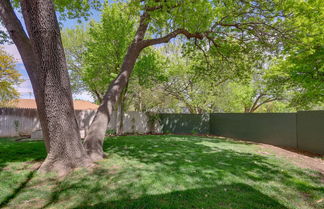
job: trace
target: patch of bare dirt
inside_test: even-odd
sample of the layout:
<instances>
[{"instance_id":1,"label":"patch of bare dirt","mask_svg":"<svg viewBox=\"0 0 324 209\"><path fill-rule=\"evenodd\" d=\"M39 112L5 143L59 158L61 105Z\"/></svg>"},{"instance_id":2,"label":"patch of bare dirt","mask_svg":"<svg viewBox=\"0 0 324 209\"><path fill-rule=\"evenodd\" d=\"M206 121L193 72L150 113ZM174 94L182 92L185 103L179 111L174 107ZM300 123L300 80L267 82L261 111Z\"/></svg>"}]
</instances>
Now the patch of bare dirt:
<instances>
[{"instance_id":1,"label":"patch of bare dirt","mask_svg":"<svg viewBox=\"0 0 324 209\"><path fill-rule=\"evenodd\" d=\"M285 149L271 145L265 144L259 144L259 145L262 149L262 151L260 151L260 154L269 154L271 153L281 157L283 157L287 159L296 165L302 168L306 168L318 171L323 175L324 175L324 161L321 157L320 155L311 154L311 153L302 152L295 150L291 150Z\"/></svg>"}]
</instances>

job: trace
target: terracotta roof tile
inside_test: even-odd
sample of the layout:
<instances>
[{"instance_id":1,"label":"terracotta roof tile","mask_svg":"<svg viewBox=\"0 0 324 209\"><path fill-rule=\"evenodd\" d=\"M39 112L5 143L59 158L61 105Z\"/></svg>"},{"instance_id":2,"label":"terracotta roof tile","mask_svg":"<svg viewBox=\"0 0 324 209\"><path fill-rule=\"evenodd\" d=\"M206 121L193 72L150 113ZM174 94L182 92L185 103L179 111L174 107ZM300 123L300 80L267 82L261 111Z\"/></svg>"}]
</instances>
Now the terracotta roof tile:
<instances>
[{"instance_id":1,"label":"terracotta roof tile","mask_svg":"<svg viewBox=\"0 0 324 209\"><path fill-rule=\"evenodd\" d=\"M98 105L92 103L87 101L81 100L75 100L73 101L74 105L74 109L77 110L82 110L97 109L98 107ZM14 106L18 108L26 108L35 109L37 108L36 103L34 99L18 99Z\"/></svg>"}]
</instances>

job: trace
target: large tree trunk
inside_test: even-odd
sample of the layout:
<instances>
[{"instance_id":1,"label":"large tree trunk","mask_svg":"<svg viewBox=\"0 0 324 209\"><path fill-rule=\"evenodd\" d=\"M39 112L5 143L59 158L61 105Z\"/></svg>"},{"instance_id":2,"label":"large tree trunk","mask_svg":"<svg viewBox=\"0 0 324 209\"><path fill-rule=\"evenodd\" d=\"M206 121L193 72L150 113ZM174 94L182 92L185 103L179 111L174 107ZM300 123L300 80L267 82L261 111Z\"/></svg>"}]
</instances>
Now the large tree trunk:
<instances>
[{"instance_id":1,"label":"large tree trunk","mask_svg":"<svg viewBox=\"0 0 324 209\"><path fill-rule=\"evenodd\" d=\"M135 65L137 59L141 51L145 46L142 42L145 36L148 26L148 19L149 15L145 12L140 16L140 23L132 43L129 47L120 70L120 72L116 79L111 83L103 99L102 103L99 107L93 120L90 126L89 131L84 141L84 145L86 149L88 154L93 161L101 160L104 156L103 147L103 142L108 124L111 118L113 109L121 94L125 87L126 87L133 69Z\"/></svg>"},{"instance_id":2,"label":"large tree trunk","mask_svg":"<svg viewBox=\"0 0 324 209\"><path fill-rule=\"evenodd\" d=\"M103 150L103 142L106 130L112 114L113 108L118 100L123 90L126 86L137 59L142 49L140 45L135 42L133 42L129 48L125 57L119 74L109 87L105 96L104 97L103 102L99 107L97 111L93 121L90 126L89 130L84 142L85 147L88 153L92 160L97 161L102 159L104 155Z\"/></svg>"},{"instance_id":3,"label":"large tree trunk","mask_svg":"<svg viewBox=\"0 0 324 209\"><path fill-rule=\"evenodd\" d=\"M66 64L64 52L61 40L59 27L55 13L53 2L50 0L21 0L21 6L29 37L29 39L25 33L10 4L9 0L1 0L0 7L1 16L3 21L19 51L31 81L36 100L38 113L42 128L47 151L48 153L47 157L40 168L40 171L53 171L62 174L69 172L71 169L82 166L91 166L92 162L81 143L78 125L74 112L71 89Z\"/></svg>"},{"instance_id":4,"label":"large tree trunk","mask_svg":"<svg viewBox=\"0 0 324 209\"><path fill-rule=\"evenodd\" d=\"M48 152L47 157L40 169L46 171L51 171L66 172L76 167L91 165L91 161L84 149L81 142L78 124L74 113L72 96L64 51L61 40L60 31L55 12L52 0L33 0L35 1L24 0L22 3L22 9L24 18L38 65L36 74L38 82L38 92L36 96L37 105L38 109L38 113L43 120L42 123L45 130L45 141Z\"/></svg>"}]
</instances>

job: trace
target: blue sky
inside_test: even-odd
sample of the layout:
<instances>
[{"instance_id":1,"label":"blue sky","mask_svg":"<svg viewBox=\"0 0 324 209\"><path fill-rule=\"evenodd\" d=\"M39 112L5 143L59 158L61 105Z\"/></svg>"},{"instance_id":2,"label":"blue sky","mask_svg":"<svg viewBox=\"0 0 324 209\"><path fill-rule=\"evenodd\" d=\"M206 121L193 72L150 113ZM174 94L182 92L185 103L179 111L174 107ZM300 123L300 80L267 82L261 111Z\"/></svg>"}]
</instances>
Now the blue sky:
<instances>
[{"instance_id":1,"label":"blue sky","mask_svg":"<svg viewBox=\"0 0 324 209\"><path fill-rule=\"evenodd\" d=\"M4 45L0 46L3 47L5 51L14 57L17 61L16 69L22 74L22 79L24 80L21 84L16 86L16 88L20 93L20 98L31 99L35 98L34 97L32 87L28 76L18 51L14 44L10 44L12 45ZM90 101L94 102L93 101L93 99L88 92L81 92L83 93L73 95L74 100L75 99L80 99ZM63 28L74 28L76 24L77 25L79 24L77 20L67 20L62 22ZM98 11L92 11L92 16L88 19L92 19L98 21L100 18L100 12ZM22 21L22 18L20 14L17 14L18 18ZM0 29L4 29L3 26L0 25Z\"/></svg>"}]
</instances>

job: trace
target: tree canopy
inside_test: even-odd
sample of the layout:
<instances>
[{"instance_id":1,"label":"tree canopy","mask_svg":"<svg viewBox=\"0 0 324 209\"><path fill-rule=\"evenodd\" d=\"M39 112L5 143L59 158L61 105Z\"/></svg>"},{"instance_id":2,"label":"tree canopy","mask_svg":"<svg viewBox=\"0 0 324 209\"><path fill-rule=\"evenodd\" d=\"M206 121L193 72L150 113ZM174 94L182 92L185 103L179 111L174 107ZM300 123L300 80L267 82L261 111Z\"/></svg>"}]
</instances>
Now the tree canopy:
<instances>
[{"instance_id":1,"label":"tree canopy","mask_svg":"<svg viewBox=\"0 0 324 209\"><path fill-rule=\"evenodd\" d=\"M97 23L92 21L89 26L78 27L73 30L63 30L63 41L72 43L81 42L74 45L75 50L72 57L72 63L78 63L74 55L82 58L82 77L79 70L71 70L72 86L76 80L79 84L76 89L87 89L101 101L106 91L106 87L117 76L129 45L140 23L136 18L139 11L146 11L149 15L146 20L149 24L145 42L152 44L167 42L176 37L177 40L159 49L150 50L151 55L141 55L134 68L134 72L130 80L131 86L128 90L134 103L128 101L129 107L141 107L140 111L157 105L163 109L169 109L167 104L162 101L168 96L172 96L192 112L217 111L275 111L290 110L292 106L304 109L311 104L318 103L318 88L313 100L302 97L297 90L297 81L293 82L292 75L288 75L288 68L280 61L282 57L291 57L298 47L304 49L299 40L313 40L315 36L318 44L320 28L316 26L309 26L309 22L315 23L320 21L321 12L318 8L320 1L305 2L287 1L191 1L185 2L171 1L167 3L159 1L133 1L121 3L107 3L102 12L102 20ZM162 83L146 90L133 82L138 79L142 83L155 81L159 72L163 72ZM146 60L150 57L160 62L167 59L161 70L150 68L147 61L140 61L144 56ZM154 92L164 99L150 100L153 96ZM70 59L69 46L65 45L68 63ZM206 16L197 18L198 12ZM147 76L157 71L155 77ZM259 109L263 104L268 107ZM147 98L140 102L142 96ZM291 83L288 85L287 75ZM147 108L142 109L145 103ZM302 101L308 101L308 105ZM185 36L176 36L181 34Z\"/></svg>"}]
</instances>

